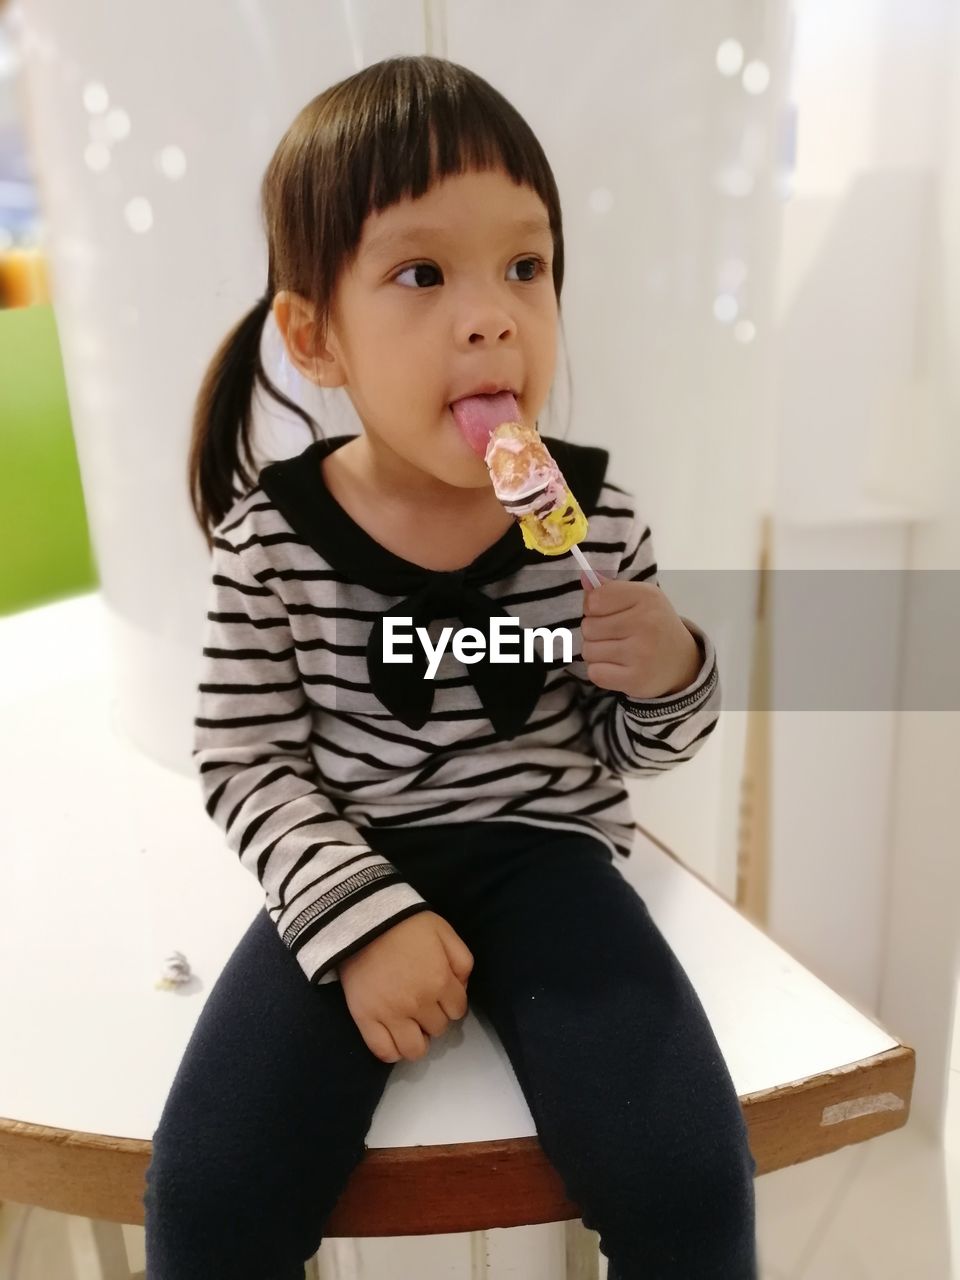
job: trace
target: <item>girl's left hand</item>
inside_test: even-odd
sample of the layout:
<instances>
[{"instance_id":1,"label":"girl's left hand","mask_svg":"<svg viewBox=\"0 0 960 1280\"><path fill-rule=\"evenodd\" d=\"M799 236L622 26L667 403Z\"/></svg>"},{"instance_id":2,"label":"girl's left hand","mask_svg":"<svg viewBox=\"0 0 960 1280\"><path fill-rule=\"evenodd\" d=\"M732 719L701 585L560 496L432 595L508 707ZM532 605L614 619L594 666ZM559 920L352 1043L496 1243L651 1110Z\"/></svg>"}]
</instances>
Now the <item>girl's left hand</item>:
<instances>
[{"instance_id":1,"label":"girl's left hand","mask_svg":"<svg viewBox=\"0 0 960 1280\"><path fill-rule=\"evenodd\" d=\"M582 627L582 655L589 679L598 687L621 692L636 700L660 697L679 691L691 684L703 664L698 642L675 610L661 588L651 583L604 578L599 588L593 587L582 571L580 577L585 594Z\"/></svg>"}]
</instances>

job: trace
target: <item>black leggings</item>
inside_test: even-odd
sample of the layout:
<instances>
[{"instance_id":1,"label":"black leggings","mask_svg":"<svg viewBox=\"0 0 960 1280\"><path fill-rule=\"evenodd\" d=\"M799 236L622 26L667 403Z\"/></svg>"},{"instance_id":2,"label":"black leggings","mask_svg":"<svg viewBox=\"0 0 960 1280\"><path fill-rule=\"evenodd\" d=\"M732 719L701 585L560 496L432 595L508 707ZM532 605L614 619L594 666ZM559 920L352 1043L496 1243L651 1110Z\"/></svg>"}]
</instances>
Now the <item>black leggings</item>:
<instances>
[{"instance_id":1,"label":"black leggings","mask_svg":"<svg viewBox=\"0 0 960 1280\"><path fill-rule=\"evenodd\" d=\"M714 1034L691 983L636 892L599 839L514 821L360 831L455 929L475 957L467 988L469 1005L497 1032L534 1119L541 1146L609 1261L608 1280L756 1280L754 1162L740 1103ZM208 996L166 1099L145 1181L146 1280L302 1280L304 1261L318 1250L330 1214L353 1169L365 1156L364 1141L392 1068L369 1051L349 1013L340 982L311 986L263 909L243 936Z\"/></svg>"}]
</instances>

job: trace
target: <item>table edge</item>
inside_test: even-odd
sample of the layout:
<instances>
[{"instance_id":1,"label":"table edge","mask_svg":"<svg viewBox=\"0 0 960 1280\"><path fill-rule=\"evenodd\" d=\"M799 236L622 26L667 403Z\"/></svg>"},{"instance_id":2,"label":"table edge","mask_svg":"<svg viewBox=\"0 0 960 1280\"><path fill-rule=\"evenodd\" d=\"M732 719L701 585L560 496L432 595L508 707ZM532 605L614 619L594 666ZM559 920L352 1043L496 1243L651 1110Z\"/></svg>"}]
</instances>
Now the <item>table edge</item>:
<instances>
[{"instance_id":1,"label":"table edge","mask_svg":"<svg viewBox=\"0 0 960 1280\"><path fill-rule=\"evenodd\" d=\"M365 1149L326 1225L326 1236L349 1237L447 1233L563 1221L581 1217L535 1136L473 1142ZM901 1043L893 1049L817 1075L740 1097L759 1176L904 1127L909 1117L915 1069L915 1050ZM152 1141L62 1129L0 1117L0 1198L97 1220L143 1225L145 1176L152 1153Z\"/></svg>"}]
</instances>

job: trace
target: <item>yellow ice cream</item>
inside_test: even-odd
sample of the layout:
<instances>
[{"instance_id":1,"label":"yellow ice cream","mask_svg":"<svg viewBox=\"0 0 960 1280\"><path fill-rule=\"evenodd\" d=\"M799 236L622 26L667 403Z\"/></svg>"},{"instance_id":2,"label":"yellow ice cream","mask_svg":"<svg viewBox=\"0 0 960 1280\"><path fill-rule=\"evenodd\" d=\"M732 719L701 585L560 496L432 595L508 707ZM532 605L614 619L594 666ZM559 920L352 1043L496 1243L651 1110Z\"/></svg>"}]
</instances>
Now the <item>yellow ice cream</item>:
<instances>
[{"instance_id":1,"label":"yellow ice cream","mask_svg":"<svg viewBox=\"0 0 960 1280\"><path fill-rule=\"evenodd\" d=\"M491 431L485 457L497 498L509 512L518 519L525 545L545 555L563 554L584 539L588 531L587 520L557 466L536 431L519 422L504 422Z\"/></svg>"}]
</instances>

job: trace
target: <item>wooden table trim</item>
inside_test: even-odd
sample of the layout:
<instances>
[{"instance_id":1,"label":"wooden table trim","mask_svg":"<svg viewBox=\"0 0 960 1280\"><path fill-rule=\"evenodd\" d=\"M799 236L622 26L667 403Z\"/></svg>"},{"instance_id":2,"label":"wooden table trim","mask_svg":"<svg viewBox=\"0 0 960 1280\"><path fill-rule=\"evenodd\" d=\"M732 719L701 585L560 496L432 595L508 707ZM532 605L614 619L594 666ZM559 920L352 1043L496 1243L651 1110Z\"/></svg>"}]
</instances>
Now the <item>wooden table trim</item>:
<instances>
[{"instance_id":1,"label":"wooden table trim","mask_svg":"<svg viewBox=\"0 0 960 1280\"><path fill-rule=\"evenodd\" d=\"M493 1141L371 1149L355 1170L325 1227L327 1238L452 1233L570 1220L581 1216L534 1136ZM908 1121L915 1067L915 1050L905 1044L884 1053L795 1083L741 1097L758 1176L900 1128ZM0 1117L0 1198L97 1220L142 1225L144 1180L153 1149L150 1141L70 1131Z\"/></svg>"}]
</instances>

